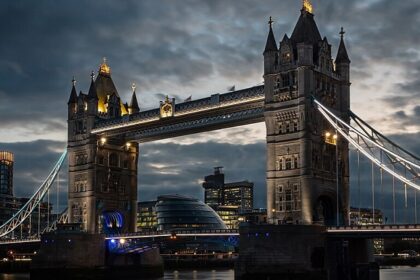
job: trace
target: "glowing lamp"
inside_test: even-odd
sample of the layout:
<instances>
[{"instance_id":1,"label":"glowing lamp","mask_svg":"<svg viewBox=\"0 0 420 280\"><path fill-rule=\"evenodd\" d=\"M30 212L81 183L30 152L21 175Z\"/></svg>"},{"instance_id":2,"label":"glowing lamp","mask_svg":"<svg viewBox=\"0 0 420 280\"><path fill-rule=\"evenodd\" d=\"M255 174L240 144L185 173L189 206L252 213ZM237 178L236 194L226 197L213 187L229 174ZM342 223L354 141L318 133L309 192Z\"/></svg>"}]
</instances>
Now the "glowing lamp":
<instances>
[{"instance_id":1,"label":"glowing lamp","mask_svg":"<svg viewBox=\"0 0 420 280\"><path fill-rule=\"evenodd\" d=\"M119 240L120 245L121 244L125 244L126 240L123 238Z\"/></svg>"}]
</instances>

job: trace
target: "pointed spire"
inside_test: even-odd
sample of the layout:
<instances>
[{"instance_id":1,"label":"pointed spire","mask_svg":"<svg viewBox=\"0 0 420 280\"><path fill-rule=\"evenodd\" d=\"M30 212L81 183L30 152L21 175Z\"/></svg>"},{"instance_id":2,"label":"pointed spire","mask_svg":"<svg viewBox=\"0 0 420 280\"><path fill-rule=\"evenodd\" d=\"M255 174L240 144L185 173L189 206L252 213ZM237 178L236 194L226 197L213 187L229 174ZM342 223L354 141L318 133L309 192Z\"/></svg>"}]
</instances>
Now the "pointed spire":
<instances>
[{"instance_id":1,"label":"pointed spire","mask_svg":"<svg viewBox=\"0 0 420 280\"><path fill-rule=\"evenodd\" d=\"M273 22L271 15L268 22L269 26L269 33L267 39L266 45L265 48L264 53L275 51L279 51L278 50L275 38L273 33L272 26Z\"/></svg>"},{"instance_id":2,"label":"pointed spire","mask_svg":"<svg viewBox=\"0 0 420 280\"><path fill-rule=\"evenodd\" d=\"M69 104L73 104L77 103L77 97L78 99L76 89L75 87L76 83L75 77L73 75L72 84L72 88L70 96L68 103Z\"/></svg>"},{"instance_id":3,"label":"pointed spire","mask_svg":"<svg viewBox=\"0 0 420 280\"><path fill-rule=\"evenodd\" d=\"M107 63L107 58L105 57L103 57L103 61L101 65L100 66L99 70L99 74L102 74L106 76L110 76L111 72L111 70Z\"/></svg>"},{"instance_id":4,"label":"pointed spire","mask_svg":"<svg viewBox=\"0 0 420 280\"><path fill-rule=\"evenodd\" d=\"M95 83L95 75L93 70L91 73L91 82L88 94L88 99L94 99L92 100L98 99Z\"/></svg>"},{"instance_id":5,"label":"pointed spire","mask_svg":"<svg viewBox=\"0 0 420 280\"><path fill-rule=\"evenodd\" d=\"M303 11L313 14L313 7L311 2L309 1L311 0L303 0L303 4L302 11Z\"/></svg>"},{"instance_id":6,"label":"pointed spire","mask_svg":"<svg viewBox=\"0 0 420 280\"><path fill-rule=\"evenodd\" d=\"M136 95L136 85L134 82L132 85L132 96L131 101L129 107L129 112L130 114L139 112L140 109L138 103Z\"/></svg>"},{"instance_id":7,"label":"pointed spire","mask_svg":"<svg viewBox=\"0 0 420 280\"><path fill-rule=\"evenodd\" d=\"M294 44L301 43L318 44L318 42L322 40L319 30L316 23L314 19L314 15L309 11L309 6L306 8L304 1L304 6L302 10L301 9L301 14L296 25L290 38ZM308 2L307 6L310 5L310 2Z\"/></svg>"},{"instance_id":8,"label":"pointed spire","mask_svg":"<svg viewBox=\"0 0 420 280\"><path fill-rule=\"evenodd\" d=\"M344 36L345 32L343 27L341 27L341 32L339 33L341 37L339 48L337 54L336 60L336 64L339 63L349 63L351 62L348 55L344 41Z\"/></svg>"}]
</instances>

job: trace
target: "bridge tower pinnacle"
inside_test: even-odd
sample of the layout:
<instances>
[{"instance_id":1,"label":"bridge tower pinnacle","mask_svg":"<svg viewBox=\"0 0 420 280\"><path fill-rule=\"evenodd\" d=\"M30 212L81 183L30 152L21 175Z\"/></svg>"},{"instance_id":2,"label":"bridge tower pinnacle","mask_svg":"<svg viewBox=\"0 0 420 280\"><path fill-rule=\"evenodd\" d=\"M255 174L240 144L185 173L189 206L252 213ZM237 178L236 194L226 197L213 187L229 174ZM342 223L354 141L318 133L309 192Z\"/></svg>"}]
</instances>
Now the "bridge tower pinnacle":
<instances>
[{"instance_id":1,"label":"bridge tower pinnacle","mask_svg":"<svg viewBox=\"0 0 420 280\"><path fill-rule=\"evenodd\" d=\"M336 70L331 55L331 46L326 37L322 38L315 21L311 3L305 0L299 19L290 38L285 34L277 50L271 25L264 54L265 108L265 119L267 131L267 198L268 220L273 223L297 223L302 224L323 223L327 225L335 225L337 220L337 206L339 215L339 224L347 223L348 207L348 145L338 137L333 129L325 123L312 105L311 99L313 95L348 121L350 84L348 75L349 62L343 39L341 39ZM337 184L339 198L337 203ZM331 138L326 140L328 134Z\"/></svg>"}]
</instances>

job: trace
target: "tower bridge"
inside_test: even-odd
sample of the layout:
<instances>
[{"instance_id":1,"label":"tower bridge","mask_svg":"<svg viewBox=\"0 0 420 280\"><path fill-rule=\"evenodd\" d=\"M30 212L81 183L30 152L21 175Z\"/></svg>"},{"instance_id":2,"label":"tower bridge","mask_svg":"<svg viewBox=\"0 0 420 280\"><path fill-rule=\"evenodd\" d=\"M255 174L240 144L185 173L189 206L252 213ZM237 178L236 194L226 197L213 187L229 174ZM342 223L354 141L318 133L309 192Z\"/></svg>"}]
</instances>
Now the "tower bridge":
<instances>
[{"instance_id":1,"label":"tower bridge","mask_svg":"<svg viewBox=\"0 0 420 280\"><path fill-rule=\"evenodd\" d=\"M349 155L350 145L356 150L358 158L364 155L372 165L372 175L376 167L382 174L387 174L407 187L419 190L420 159L390 140L353 113L350 108L350 59L346 49L343 28L340 33L340 42L333 58L332 46L318 29L310 2L305 0L297 23L290 37L285 34L279 44L274 35L271 16L264 52L264 85L222 94L214 94L209 97L187 102L177 103L175 99L167 97L154 109L143 111L139 106L134 86L130 104L122 102L111 76L111 69L105 60L100 66L96 77L92 72L89 93L77 93L74 79L68 103L68 146L51 173L27 204L7 222L0 226L0 237L8 237L27 218L41 201L57 176L66 155L68 159L68 209L66 215L69 223L80 224L85 233L107 235L106 240L119 239L140 239L167 238L169 233L160 232L143 235L136 233L137 174L138 162L141 157L138 144L151 141L265 121L267 152L266 170L268 222L273 225L260 226L274 234L288 233L287 238L309 238L306 230L316 233L317 240L311 240L311 246L319 247L323 238L360 238L365 239L383 236L410 236L417 237L420 232L419 225L394 225L367 227L349 227ZM259 227L248 230L247 241L260 250ZM184 236L213 235L238 235L237 232L179 233ZM296 225L296 227L275 227L279 224ZM244 251L244 255L254 257L252 251ZM21 242L39 242L39 238ZM323 231L313 225L324 225ZM278 228L286 229L281 233L276 232ZM375 187L372 178L372 194ZM273 259L282 259L276 255Z\"/></svg>"},{"instance_id":2,"label":"tower bridge","mask_svg":"<svg viewBox=\"0 0 420 280\"><path fill-rule=\"evenodd\" d=\"M332 47L326 38L322 38L312 12L308 10L309 1L305 1L300 16L290 37L286 33L278 45L274 35L273 22L270 16L267 40L264 49L264 84L222 94L213 94L205 98L178 103L174 98L165 97L156 109L140 110L134 84L130 104L122 102L112 78L111 69L106 60L100 65L97 75L91 73L91 83L87 93L77 92L74 78L68 103L68 147L50 174L28 203L22 209L0 228L0 237L9 236L23 220L27 219L51 187L67 154L68 162L68 209L65 216L68 223L81 223L85 232L110 234L135 232L135 225L137 194L137 168L139 157L138 143L146 142L264 121L266 126L267 157L266 172L268 221L272 223L323 224L327 226L344 226L348 224L349 194L349 145L353 146L359 156L365 156L383 172L387 173L410 188L420 189L418 182L420 159L384 136L350 110L350 61L344 41L344 29L340 33L340 41L334 59L332 53Z\"/></svg>"}]
</instances>

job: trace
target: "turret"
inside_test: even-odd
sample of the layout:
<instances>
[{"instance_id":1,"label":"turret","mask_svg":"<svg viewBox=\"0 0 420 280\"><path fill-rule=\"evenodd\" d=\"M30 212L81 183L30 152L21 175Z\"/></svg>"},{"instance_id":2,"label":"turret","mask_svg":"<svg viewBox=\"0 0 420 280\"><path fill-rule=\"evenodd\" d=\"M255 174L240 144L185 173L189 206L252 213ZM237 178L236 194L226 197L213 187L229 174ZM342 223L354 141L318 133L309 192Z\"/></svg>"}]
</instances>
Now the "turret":
<instances>
[{"instance_id":1,"label":"turret","mask_svg":"<svg viewBox=\"0 0 420 280\"><path fill-rule=\"evenodd\" d=\"M273 21L271 16L269 19L269 32L266 43L265 49L263 54L264 56L264 74L267 75L275 73L275 70L277 66L278 62L278 50L275 38L273 32L272 27Z\"/></svg>"},{"instance_id":2,"label":"turret","mask_svg":"<svg viewBox=\"0 0 420 280\"><path fill-rule=\"evenodd\" d=\"M92 116L96 116L98 113L98 99L96 90L95 79L95 75L93 71L92 70L91 77L91 82L87 98L87 111L88 115Z\"/></svg>"},{"instance_id":3,"label":"turret","mask_svg":"<svg viewBox=\"0 0 420 280\"><path fill-rule=\"evenodd\" d=\"M298 65L307 66L313 65L315 60L314 57L318 50L318 44L322 39L320 33L316 24L314 20L313 8L309 1L304 1L300 16L291 37L291 40L296 52L297 57Z\"/></svg>"},{"instance_id":4,"label":"turret","mask_svg":"<svg viewBox=\"0 0 420 280\"><path fill-rule=\"evenodd\" d=\"M77 110L77 101L78 99L76 90L75 85L76 85L76 81L73 76L72 83L72 87L70 97L68 103L68 119L70 119L73 117Z\"/></svg>"},{"instance_id":5,"label":"turret","mask_svg":"<svg viewBox=\"0 0 420 280\"><path fill-rule=\"evenodd\" d=\"M343 81L350 82L350 64L351 62L348 55L344 41L344 36L345 32L342 26L341 30L340 35L341 36L340 43L335 62L336 66L336 72L341 76Z\"/></svg>"},{"instance_id":6,"label":"turret","mask_svg":"<svg viewBox=\"0 0 420 280\"><path fill-rule=\"evenodd\" d=\"M131 116L131 114L135 114L139 112L140 110L137 99L135 89L136 91L136 86L133 82L132 87L132 96L130 104L128 108L128 112Z\"/></svg>"}]
</instances>

